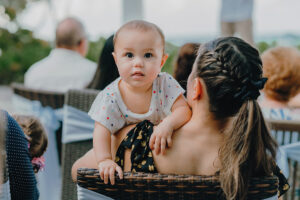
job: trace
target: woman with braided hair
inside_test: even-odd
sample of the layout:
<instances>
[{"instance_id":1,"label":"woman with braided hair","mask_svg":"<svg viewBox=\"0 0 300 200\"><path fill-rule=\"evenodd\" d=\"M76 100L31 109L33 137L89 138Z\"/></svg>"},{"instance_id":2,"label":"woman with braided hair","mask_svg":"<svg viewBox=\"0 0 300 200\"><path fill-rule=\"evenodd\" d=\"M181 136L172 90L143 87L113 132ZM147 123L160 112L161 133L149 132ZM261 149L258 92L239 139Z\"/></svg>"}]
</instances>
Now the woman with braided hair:
<instances>
[{"instance_id":1,"label":"woman with braided hair","mask_svg":"<svg viewBox=\"0 0 300 200\"><path fill-rule=\"evenodd\" d=\"M261 177L276 174L279 178L280 185L278 195L282 195L289 187L285 178L281 173L275 162L277 145L271 136L267 128L259 106L256 100L259 95L259 90L263 88L266 79L262 77L262 63L257 50L239 38L231 37L227 37L214 40L205 44L201 45L191 73L188 79L187 90L187 100L192 110L192 116L190 120L173 134L173 142L172 147L167 149L165 154L155 154L149 147L148 142L154 126L147 120L138 124L131 130L132 126L123 129L117 136L113 136L112 145L116 154L115 159L125 171L157 172L167 174L178 174L211 175L218 174L223 194L219 199L246 199L249 177ZM76 170L80 167L98 168L93 153L90 151L74 164L72 171L74 181L76 176Z\"/></svg>"}]
</instances>

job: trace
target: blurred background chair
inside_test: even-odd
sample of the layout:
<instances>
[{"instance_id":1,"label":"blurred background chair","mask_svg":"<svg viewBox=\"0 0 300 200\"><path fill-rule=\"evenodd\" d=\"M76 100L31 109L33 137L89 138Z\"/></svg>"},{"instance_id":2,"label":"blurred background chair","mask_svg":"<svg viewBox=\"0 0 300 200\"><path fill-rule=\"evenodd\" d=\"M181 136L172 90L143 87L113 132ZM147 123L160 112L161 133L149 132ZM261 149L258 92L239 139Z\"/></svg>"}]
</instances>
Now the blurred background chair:
<instances>
[{"instance_id":1,"label":"blurred background chair","mask_svg":"<svg viewBox=\"0 0 300 200\"><path fill-rule=\"evenodd\" d=\"M6 125L6 117L3 116L1 112L0 114L0 198L1 200L10 199L10 188L8 180L8 171L6 157L6 147L5 143L6 131L5 133Z\"/></svg>"},{"instance_id":2,"label":"blurred background chair","mask_svg":"<svg viewBox=\"0 0 300 200\"><path fill-rule=\"evenodd\" d=\"M280 146L280 150L281 148L287 156L289 165L289 176L288 181L291 187L289 191L284 195L284 200L291 200L300 199L300 173L299 175L300 167L299 163L300 161L300 125L299 121L279 120L272 120L267 120L267 121L271 130L271 132L277 141Z\"/></svg>"},{"instance_id":3,"label":"blurred background chair","mask_svg":"<svg viewBox=\"0 0 300 200\"><path fill-rule=\"evenodd\" d=\"M65 200L73 199L77 199L76 184L72 182L71 173L71 169L74 162L89 150L92 148L92 138L93 134L94 122L87 114L89 110L91 105L96 97L99 91L90 89L84 89L82 90L69 90L66 94L64 109L64 116L63 135L62 140L63 144L62 153L62 199Z\"/></svg>"},{"instance_id":4,"label":"blurred background chair","mask_svg":"<svg viewBox=\"0 0 300 200\"><path fill-rule=\"evenodd\" d=\"M79 168L77 176L78 184L80 186L78 196L85 200L84 192L94 191L94 200L99 194L108 196L114 199L194 199L220 199L217 197L221 197L222 191L220 188L220 184L216 176L201 176L179 175L158 174L150 173L134 173L128 172L124 173L124 179L120 180L117 176L115 185L106 184L100 179L98 169ZM249 199L264 199L278 195L277 194L278 180L276 176L270 176L272 177L253 178L250 180L249 193Z\"/></svg>"},{"instance_id":5,"label":"blurred background chair","mask_svg":"<svg viewBox=\"0 0 300 200\"><path fill-rule=\"evenodd\" d=\"M46 130L48 134L48 138L49 142L47 150L44 156L45 158L45 170L39 173L38 174L40 197L45 200L59 199L61 191L61 168L60 166L61 150L62 120L63 114L62 115L64 100L64 93L58 92L53 92L42 90L33 89L26 87L23 84L13 83L12 82L11 87L13 91L13 104L15 113L18 114L33 115L39 119L42 123Z\"/></svg>"},{"instance_id":6,"label":"blurred background chair","mask_svg":"<svg viewBox=\"0 0 300 200\"><path fill-rule=\"evenodd\" d=\"M64 101L64 93L58 92L53 92L49 91L32 89L24 86L23 84L17 83L12 83L11 86L12 90L13 88L13 93L20 96L30 100L36 100L41 102L42 106L49 106L54 109L61 108L63 107Z\"/></svg>"}]
</instances>

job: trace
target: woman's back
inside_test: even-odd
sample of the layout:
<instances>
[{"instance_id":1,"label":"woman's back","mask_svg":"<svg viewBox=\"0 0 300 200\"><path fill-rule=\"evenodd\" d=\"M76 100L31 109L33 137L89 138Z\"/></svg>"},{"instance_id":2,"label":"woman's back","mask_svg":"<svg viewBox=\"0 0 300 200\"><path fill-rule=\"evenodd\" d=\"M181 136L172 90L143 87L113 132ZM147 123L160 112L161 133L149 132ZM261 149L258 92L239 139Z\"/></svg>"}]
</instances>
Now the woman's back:
<instances>
[{"instance_id":1,"label":"woman's back","mask_svg":"<svg viewBox=\"0 0 300 200\"><path fill-rule=\"evenodd\" d=\"M218 132L210 130L206 127L201 128L201 123L197 125L195 121L191 120L191 121L174 133L174 142L171 148L168 148L165 155L160 154L158 155L154 153L153 154L156 167L159 173L189 174L202 175L212 175L216 173L220 168L220 164L218 158L218 149L220 148L222 137Z\"/></svg>"}]
</instances>

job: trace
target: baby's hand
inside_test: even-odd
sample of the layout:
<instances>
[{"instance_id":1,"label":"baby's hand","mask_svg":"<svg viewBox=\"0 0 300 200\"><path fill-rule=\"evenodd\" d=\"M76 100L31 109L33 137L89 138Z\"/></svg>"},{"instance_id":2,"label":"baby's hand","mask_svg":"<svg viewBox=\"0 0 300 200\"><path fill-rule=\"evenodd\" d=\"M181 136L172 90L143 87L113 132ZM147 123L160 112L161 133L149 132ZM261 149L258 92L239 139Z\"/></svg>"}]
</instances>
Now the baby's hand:
<instances>
[{"instance_id":1,"label":"baby's hand","mask_svg":"<svg viewBox=\"0 0 300 200\"><path fill-rule=\"evenodd\" d=\"M110 180L110 182L113 186L115 182L115 171L117 171L120 178L121 179L123 179L123 173L121 167L116 164L113 160L109 159L106 159L102 161L98 164L99 169L99 173L102 180L104 180L104 183L107 184L108 184L108 177Z\"/></svg>"},{"instance_id":2,"label":"baby's hand","mask_svg":"<svg viewBox=\"0 0 300 200\"><path fill-rule=\"evenodd\" d=\"M154 149L156 154L159 154L160 152L163 154L165 153L166 145L169 147L173 146L172 145L172 142L171 137L173 133L173 126L172 128L169 124L161 122L158 126L154 127L154 130L149 142L149 145L152 150Z\"/></svg>"}]
</instances>

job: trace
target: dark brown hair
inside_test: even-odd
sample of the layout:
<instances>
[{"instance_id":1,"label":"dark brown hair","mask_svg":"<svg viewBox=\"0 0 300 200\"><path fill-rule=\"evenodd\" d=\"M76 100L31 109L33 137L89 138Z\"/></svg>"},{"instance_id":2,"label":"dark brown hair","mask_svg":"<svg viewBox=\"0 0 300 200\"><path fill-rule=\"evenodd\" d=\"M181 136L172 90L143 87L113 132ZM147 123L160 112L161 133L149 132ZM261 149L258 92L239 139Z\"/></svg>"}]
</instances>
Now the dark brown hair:
<instances>
[{"instance_id":1,"label":"dark brown hair","mask_svg":"<svg viewBox=\"0 0 300 200\"><path fill-rule=\"evenodd\" d=\"M114 51L114 47L113 42L114 35L111 35L106 41L103 48L99 58L98 63L97 69L93 79L87 87L88 88L93 89L102 90L113 81L120 76L119 75L118 69L114 60L112 53Z\"/></svg>"},{"instance_id":2,"label":"dark brown hair","mask_svg":"<svg viewBox=\"0 0 300 200\"><path fill-rule=\"evenodd\" d=\"M44 128L40 122L36 117L24 115L13 115L14 118L18 123L22 129L27 139L30 144L29 151L31 158L38 157L42 156L46 150L48 143L48 139L45 131Z\"/></svg>"},{"instance_id":3,"label":"dark brown hair","mask_svg":"<svg viewBox=\"0 0 300 200\"><path fill-rule=\"evenodd\" d=\"M221 186L228 200L238 199L242 200L247 198L248 186L249 177L271 175L275 166L275 161L277 144L270 135L258 104L256 100L259 95L259 89L262 89L265 81L262 77L262 63L257 50L250 45L239 38L231 37L225 37L207 43L201 46L196 61L197 66L196 71L196 75L204 80L209 98L209 109L215 118L221 122L227 122L223 131L224 137L224 141L219 150L219 158L221 163L220 176Z\"/></svg>"},{"instance_id":4,"label":"dark brown hair","mask_svg":"<svg viewBox=\"0 0 300 200\"><path fill-rule=\"evenodd\" d=\"M186 43L180 48L177 59L175 65L174 73L174 77L182 87L182 88L186 90L187 81L188 77L192 70L192 67L197 55L197 51L200 45L199 43Z\"/></svg>"}]
</instances>

